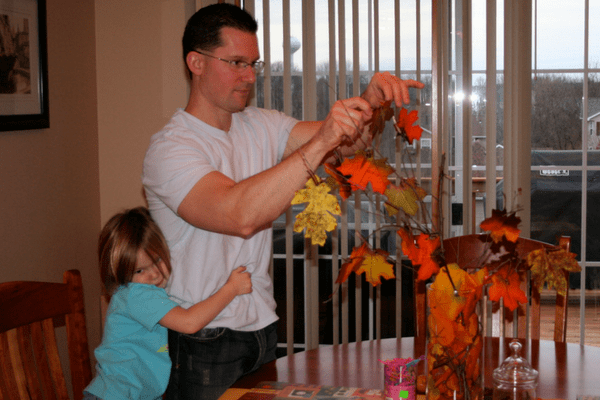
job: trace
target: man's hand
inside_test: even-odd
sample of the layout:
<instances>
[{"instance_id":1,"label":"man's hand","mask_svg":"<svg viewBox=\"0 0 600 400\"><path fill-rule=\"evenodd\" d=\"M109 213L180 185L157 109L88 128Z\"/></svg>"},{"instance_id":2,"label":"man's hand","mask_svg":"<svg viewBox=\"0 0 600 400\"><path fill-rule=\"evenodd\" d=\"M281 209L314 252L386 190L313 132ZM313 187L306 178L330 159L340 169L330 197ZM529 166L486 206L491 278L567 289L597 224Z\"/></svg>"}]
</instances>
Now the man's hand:
<instances>
[{"instance_id":1,"label":"man's hand","mask_svg":"<svg viewBox=\"0 0 600 400\"><path fill-rule=\"evenodd\" d=\"M387 72L383 73L376 73L371 80L366 90L361 96L364 99L374 108L380 107L385 101L393 100L398 108L410 102L409 93L409 87L420 89L424 88L424 84L414 80L403 80Z\"/></svg>"},{"instance_id":2,"label":"man's hand","mask_svg":"<svg viewBox=\"0 0 600 400\"><path fill-rule=\"evenodd\" d=\"M329 152L343 145L348 146L358 145L358 147L364 147L364 144L355 142L360 138L365 126L372 116L372 109L368 102L359 97L349 98L351 99L339 100L335 103L313 138L314 142L319 143L321 147L325 152Z\"/></svg>"}]
</instances>

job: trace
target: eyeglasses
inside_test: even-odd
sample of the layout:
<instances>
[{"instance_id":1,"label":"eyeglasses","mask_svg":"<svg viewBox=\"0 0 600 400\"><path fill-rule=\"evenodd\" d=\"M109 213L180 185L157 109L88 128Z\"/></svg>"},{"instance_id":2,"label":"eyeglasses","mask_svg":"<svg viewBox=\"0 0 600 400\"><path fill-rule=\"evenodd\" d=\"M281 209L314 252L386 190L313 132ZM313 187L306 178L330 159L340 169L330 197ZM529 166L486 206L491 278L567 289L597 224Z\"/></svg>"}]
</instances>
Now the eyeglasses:
<instances>
[{"instance_id":1,"label":"eyeglasses","mask_svg":"<svg viewBox=\"0 0 600 400\"><path fill-rule=\"evenodd\" d=\"M217 57L203 52L198 50L194 50L198 53L227 63L235 70L240 72L244 70L248 67L251 67L256 74L262 73L265 64L264 61L256 61L249 63L244 61L238 60L229 60Z\"/></svg>"}]
</instances>

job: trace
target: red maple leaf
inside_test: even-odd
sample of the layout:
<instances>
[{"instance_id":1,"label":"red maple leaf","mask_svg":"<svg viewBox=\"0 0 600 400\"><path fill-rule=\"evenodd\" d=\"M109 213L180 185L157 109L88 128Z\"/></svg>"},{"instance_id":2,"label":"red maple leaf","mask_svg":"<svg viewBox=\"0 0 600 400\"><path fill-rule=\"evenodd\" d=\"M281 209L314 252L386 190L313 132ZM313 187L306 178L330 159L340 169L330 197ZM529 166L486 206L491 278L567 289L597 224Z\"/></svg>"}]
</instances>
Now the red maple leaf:
<instances>
[{"instance_id":1,"label":"red maple leaf","mask_svg":"<svg viewBox=\"0 0 600 400\"><path fill-rule=\"evenodd\" d=\"M351 185L353 191L358 190L365 190L368 184L370 183L373 191L383 194L389 184L388 175L393 172L392 168L387 164L386 159L380 159L368 158L363 152L357 152L353 158L349 159L345 159L343 163L335 169L344 176L349 176L348 181Z\"/></svg>"},{"instance_id":2,"label":"red maple leaf","mask_svg":"<svg viewBox=\"0 0 600 400\"><path fill-rule=\"evenodd\" d=\"M432 256L435 251L440 247L440 237L431 238L425 234L420 234L417 239L417 245L419 246L421 254L421 265L418 271L417 280L426 280L439 271L439 266Z\"/></svg>"},{"instance_id":3,"label":"red maple leaf","mask_svg":"<svg viewBox=\"0 0 600 400\"><path fill-rule=\"evenodd\" d=\"M518 226L521 220L514 212L509 214L504 210L499 210L493 209L491 218L488 218L481 222L480 228L485 231L490 231L490 235L495 243L501 242L504 236L507 240L511 242L516 243L520 233Z\"/></svg>"},{"instance_id":4,"label":"red maple leaf","mask_svg":"<svg viewBox=\"0 0 600 400\"><path fill-rule=\"evenodd\" d=\"M412 144L414 140L420 140L422 132L422 128L417 125L412 125L419 119L417 110L414 110L408 113L407 109L403 108L399 111L398 120L396 125L397 129L401 135L405 137L409 144Z\"/></svg>"},{"instance_id":5,"label":"red maple leaf","mask_svg":"<svg viewBox=\"0 0 600 400\"><path fill-rule=\"evenodd\" d=\"M520 280L519 275L516 270L512 269L509 265L505 265L496 271L491 277L492 285L489 289L489 297L491 301L499 301L502 297L504 300L504 306L513 311L518 307L518 303L527 303L527 297L520 287Z\"/></svg>"}]
</instances>

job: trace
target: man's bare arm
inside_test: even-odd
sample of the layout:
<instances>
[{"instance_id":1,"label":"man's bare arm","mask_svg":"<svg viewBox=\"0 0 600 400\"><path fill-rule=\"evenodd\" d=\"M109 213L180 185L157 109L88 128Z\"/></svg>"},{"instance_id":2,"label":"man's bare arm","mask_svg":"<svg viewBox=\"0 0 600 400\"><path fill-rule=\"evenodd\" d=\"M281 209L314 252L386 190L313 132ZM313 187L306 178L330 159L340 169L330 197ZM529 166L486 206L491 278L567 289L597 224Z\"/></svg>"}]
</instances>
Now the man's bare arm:
<instances>
[{"instance_id":1,"label":"man's bare arm","mask_svg":"<svg viewBox=\"0 0 600 400\"><path fill-rule=\"evenodd\" d=\"M211 172L198 181L179 206L178 214L190 224L206 230L244 237L248 237L272 222L288 208L296 190L300 189L310 177L309 170L315 170L327 154L347 140L355 140L365 123L365 115L370 118L371 110L367 102L360 98L353 98L336 102L327 118L319 124L315 133L302 144L289 152L284 160L274 167L239 182L234 181L219 172Z\"/></svg>"}]
</instances>

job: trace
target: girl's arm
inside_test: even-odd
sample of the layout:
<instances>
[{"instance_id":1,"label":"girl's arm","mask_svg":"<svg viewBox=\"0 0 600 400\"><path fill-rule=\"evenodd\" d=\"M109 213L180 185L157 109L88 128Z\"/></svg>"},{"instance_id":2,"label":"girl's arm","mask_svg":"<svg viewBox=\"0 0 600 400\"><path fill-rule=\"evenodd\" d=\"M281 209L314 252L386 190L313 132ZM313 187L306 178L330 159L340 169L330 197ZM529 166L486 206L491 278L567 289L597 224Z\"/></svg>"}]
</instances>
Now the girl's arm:
<instances>
[{"instance_id":1,"label":"girl's arm","mask_svg":"<svg viewBox=\"0 0 600 400\"><path fill-rule=\"evenodd\" d=\"M231 274L227 282L217 293L187 309L180 307L175 307L164 316L159 322L163 326L169 329L183 333L190 334L197 332L203 328L210 322L238 295L252 293L252 286L250 277L250 273L246 272L246 267L241 266L234 270Z\"/></svg>"}]
</instances>

